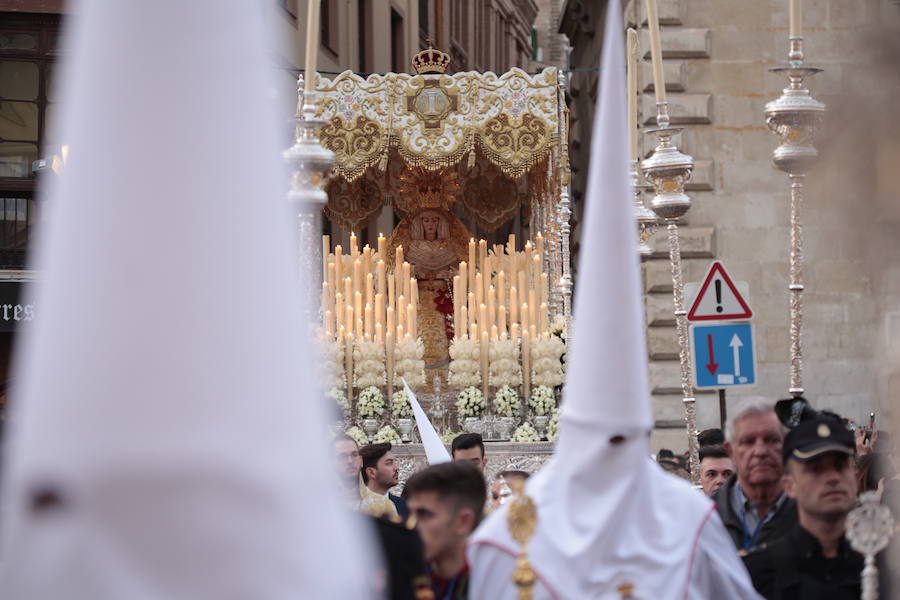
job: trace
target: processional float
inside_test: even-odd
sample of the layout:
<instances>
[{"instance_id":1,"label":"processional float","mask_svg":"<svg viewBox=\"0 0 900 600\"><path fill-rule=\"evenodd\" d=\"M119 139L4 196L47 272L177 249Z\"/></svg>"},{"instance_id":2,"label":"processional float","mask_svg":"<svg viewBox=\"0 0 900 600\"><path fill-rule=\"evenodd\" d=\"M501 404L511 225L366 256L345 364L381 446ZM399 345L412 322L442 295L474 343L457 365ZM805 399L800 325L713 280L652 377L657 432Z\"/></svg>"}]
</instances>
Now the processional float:
<instances>
[{"instance_id":1,"label":"processional float","mask_svg":"<svg viewBox=\"0 0 900 600\"><path fill-rule=\"evenodd\" d=\"M487 439L514 439L531 442L546 436L562 383L566 333L571 311L572 280L569 265L569 178L567 118L562 74L552 67L532 76L517 68L503 74L468 72L448 74L449 56L431 47L413 57L414 74L392 73L363 76L350 72L303 82L299 105L297 142L285 155L295 165L307 164L306 175L294 175L292 195L311 207L300 215L301 258L319 278L308 282L320 298L319 315L325 385L344 413L343 427L364 440L408 439L410 409L399 378L404 378L417 394L432 385L430 414L449 430L453 412L467 430L483 433ZM392 232L361 248L356 233L372 226L386 205L392 209L397 223ZM333 243L328 235L318 239L320 212L339 230L349 233L349 243ZM327 161L333 161L333 176L326 181Z\"/></svg>"}]
</instances>

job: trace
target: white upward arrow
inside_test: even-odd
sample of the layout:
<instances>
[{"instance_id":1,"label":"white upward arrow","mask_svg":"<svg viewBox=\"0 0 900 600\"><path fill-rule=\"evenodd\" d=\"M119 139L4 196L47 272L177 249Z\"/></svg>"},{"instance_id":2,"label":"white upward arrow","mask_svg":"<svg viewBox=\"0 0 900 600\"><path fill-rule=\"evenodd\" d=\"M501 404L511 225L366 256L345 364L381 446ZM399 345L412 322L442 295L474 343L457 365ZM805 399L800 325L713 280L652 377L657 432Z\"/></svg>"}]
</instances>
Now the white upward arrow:
<instances>
[{"instance_id":1,"label":"white upward arrow","mask_svg":"<svg viewBox=\"0 0 900 600\"><path fill-rule=\"evenodd\" d=\"M744 346L738 335L735 333L729 345L733 350L734 372L734 376L738 378L741 374L740 361L740 348Z\"/></svg>"}]
</instances>

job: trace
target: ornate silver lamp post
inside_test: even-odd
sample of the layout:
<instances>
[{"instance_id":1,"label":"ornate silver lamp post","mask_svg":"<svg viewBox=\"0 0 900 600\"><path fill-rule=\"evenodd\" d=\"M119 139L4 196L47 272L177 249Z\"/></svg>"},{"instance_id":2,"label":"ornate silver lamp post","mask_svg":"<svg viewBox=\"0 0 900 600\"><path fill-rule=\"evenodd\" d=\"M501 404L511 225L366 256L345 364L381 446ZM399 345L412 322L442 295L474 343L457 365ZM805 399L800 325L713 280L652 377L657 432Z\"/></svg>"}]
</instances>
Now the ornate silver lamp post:
<instances>
[{"instance_id":1,"label":"ornate silver lamp post","mask_svg":"<svg viewBox=\"0 0 900 600\"><path fill-rule=\"evenodd\" d=\"M688 436L690 469L694 485L699 484L699 448L696 432L696 411L689 348L687 313L684 302L680 243L678 233L678 220L690 209L691 200L684 190L684 186L691 176L694 164L692 157L680 152L672 142L672 137L682 129L669 127L668 102L657 102L657 129L646 130L648 134L658 134L658 143L653 154L642 162L641 167L648 182L653 186L655 193L650 205L654 213L666 223L673 285L673 301L679 351L684 410Z\"/></svg>"},{"instance_id":2,"label":"ornate silver lamp post","mask_svg":"<svg viewBox=\"0 0 900 600\"><path fill-rule=\"evenodd\" d=\"M860 495L860 504L848 514L846 525L847 531L847 538L853 548L865 557L865 564L862 573L862 587L861 596L862 600L877 600L879 596L878 585L878 571L875 561L877 554L886 548L892 536L894 529L894 522L890 509L881 502L880 494L873 492L867 492Z\"/></svg>"},{"instance_id":3,"label":"ornate silver lamp post","mask_svg":"<svg viewBox=\"0 0 900 600\"><path fill-rule=\"evenodd\" d=\"M804 79L823 70L803 65L803 35L791 35L790 39L789 66L773 68L773 72L787 74L789 84L780 97L766 104L765 113L767 125L780 138L780 145L773 151L773 160L776 166L789 175L791 182L789 282L790 302L790 378L789 393L796 396L802 395L804 391L802 380L802 293L804 289L802 273L802 229L800 216L806 174L819 155L813 144L824 119L825 105L811 97L809 90L804 87Z\"/></svg>"},{"instance_id":4,"label":"ornate silver lamp post","mask_svg":"<svg viewBox=\"0 0 900 600\"><path fill-rule=\"evenodd\" d=\"M325 123L316 117L314 93L303 93L304 82L302 74L298 81L298 93L301 99L296 116L297 123L294 144L283 153L284 158L293 168L287 199L298 206L297 220L299 233L298 255L303 287L307 295L311 314L317 309L316 299L319 295L318 284L321 280L317 275L322 264L322 252L320 240L323 209L328 199L324 187L335 160L335 154L321 145L315 131Z\"/></svg>"},{"instance_id":5,"label":"ornate silver lamp post","mask_svg":"<svg viewBox=\"0 0 900 600\"><path fill-rule=\"evenodd\" d=\"M638 227L638 252L642 261L649 259L652 254L652 249L649 244L649 240L658 227L658 220L656 214L651 210L645 206L642 195L644 190L650 187L640 183L639 166L639 161L634 160L630 162L630 174L632 182L634 211Z\"/></svg>"}]
</instances>

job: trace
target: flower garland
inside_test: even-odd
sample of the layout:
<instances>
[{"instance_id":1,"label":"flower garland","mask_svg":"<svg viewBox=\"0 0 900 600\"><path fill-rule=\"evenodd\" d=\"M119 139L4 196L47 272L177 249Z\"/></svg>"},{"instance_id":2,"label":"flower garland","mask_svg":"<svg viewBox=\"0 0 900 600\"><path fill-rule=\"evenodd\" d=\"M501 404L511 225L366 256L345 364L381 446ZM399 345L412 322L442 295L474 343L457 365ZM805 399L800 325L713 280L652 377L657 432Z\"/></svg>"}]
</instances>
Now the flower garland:
<instances>
[{"instance_id":1,"label":"flower garland","mask_svg":"<svg viewBox=\"0 0 900 600\"><path fill-rule=\"evenodd\" d=\"M552 412L551 418L548 424L547 431L547 440L552 442L555 441L558 435L559 419L559 409L555 408Z\"/></svg>"},{"instance_id":2,"label":"flower garland","mask_svg":"<svg viewBox=\"0 0 900 600\"><path fill-rule=\"evenodd\" d=\"M394 417L398 419L407 418L413 416L411 404L405 390L400 390L393 393L391 400L391 410Z\"/></svg>"},{"instance_id":3,"label":"flower garland","mask_svg":"<svg viewBox=\"0 0 900 600\"><path fill-rule=\"evenodd\" d=\"M561 359L566 350L566 345L558 336L545 335L533 341L531 349L532 359L532 381L534 385L545 386L552 388L563 384L564 378L564 373Z\"/></svg>"},{"instance_id":4,"label":"flower garland","mask_svg":"<svg viewBox=\"0 0 900 600\"><path fill-rule=\"evenodd\" d=\"M536 416L544 416L550 414L556 405L554 394L552 388L542 385L533 388L529 401L529 405Z\"/></svg>"},{"instance_id":5,"label":"flower garland","mask_svg":"<svg viewBox=\"0 0 900 600\"><path fill-rule=\"evenodd\" d=\"M368 439L366 434L357 426L352 426L346 430L345 434L356 442L359 446L363 446L368 444Z\"/></svg>"},{"instance_id":6,"label":"flower garland","mask_svg":"<svg viewBox=\"0 0 900 600\"><path fill-rule=\"evenodd\" d=\"M360 389L372 386L381 386L385 384L384 346L375 342L363 340L357 340L354 344L353 356L354 362L354 386Z\"/></svg>"},{"instance_id":7,"label":"flower garland","mask_svg":"<svg viewBox=\"0 0 900 600\"><path fill-rule=\"evenodd\" d=\"M567 331L566 320L563 314L561 313L555 315L548 329L551 334L561 338L565 338Z\"/></svg>"},{"instance_id":8,"label":"flower garland","mask_svg":"<svg viewBox=\"0 0 900 600\"><path fill-rule=\"evenodd\" d=\"M460 417L477 417L481 415L485 408L485 400L482 391L475 387L467 387L458 393L458 399L456 404Z\"/></svg>"},{"instance_id":9,"label":"flower garland","mask_svg":"<svg viewBox=\"0 0 900 600\"><path fill-rule=\"evenodd\" d=\"M358 398L357 407L359 416L363 418L376 418L382 416L384 413L385 404L383 395L379 388L371 385L360 392Z\"/></svg>"},{"instance_id":10,"label":"flower garland","mask_svg":"<svg viewBox=\"0 0 900 600\"><path fill-rule=\"evenodd\" d=\"M343 390L333 386L326 394L327 397L332 399L340 410L344 417L348 417L351 408L349 400Z\"/></svg>"},{"instance_id":11,"label":"flower garland","mask_svg":"<svg viewBox=\"0 0 900 600\"><path fill-rule=\"evenodd\" d=\"M496 391L493 401L495 413L500 416L507 417L514 417L518 416L520 408L518 395L515 390L506 384Z\"/></svg>"},{"instance_id":12,"label":"flower garland","mask_svg":"<svg viewBox=\"0 0 900 600\"><path fill-rule=\"evenodd\" d=\"M519 339L498 339L490 342L489 355L489 382L491 386L519 386L522 382L522 371L519 359Z\"/></svg>"},{"instance_id":13,"label":"flower garland","mask_svg":"<svg viewBox=\"0 0 900 600\"><path fill-rule=\"evenodd\" d=\"M402 382L399 378L403 377L413 391L425 384L424 359L424 345L421 339L405 338L397 341L394 350L394 386L402 389Z\"/></svg>"},{"instance_id":14,"label":"flower garland","mask_svg":"<svg viewBox=\"0 0 900 600\"><path fill-rule=\"evenodd\" d=\"M386 425L377 432L373 438L373 443L383 443L387 442L396 443L401 443L401 437L390 425Z\"/></svg>"},{"instance_id":15,"label":"flower garland","mask_svg":"<svg viewBox=\"0 0 900 600\"><path fill-rule=\"evenodd\" d=\"M511 441L516 442L536 442L540 441L540 437L534 427L527 421L517 428L512 436Z\"/></svg>"},{"instance_id":16,"label":"flower garland","mask_svg":"<svg viewBox=\"0 0 900 600\"><path fill-rule=\"evenodd\" d=\"M451 343L449 350L451 361L449 367L448 381L450 385L462 389L479 386L482 382L480 371L480 345L478 341L465 338L455 338Z\"/></svg>"},{"instance_id":17,"label":"flower garland","mask_svg":"<svg viewBox=\"0 0 900 600\"><path fill-rule=\"evenodd\" d=\"M445 444L451 444L454 439L463 433L459 431L448 431L440 436L441 441Z\"/></svg>"},{"instance_id":18,"label":"flower garland","mask_svg":"<svg viewBox=\"0 0 900 600\"><path fill-rule=\"evenodd\" d=\"M344 350L343 345L332 339L327 339L323 337L319 337L317 341L319 362L319 371L321 372L322 384L323 388L336 388L340 390L345 389L347 384L344 363Z\"/></svg>"}]
</instances>

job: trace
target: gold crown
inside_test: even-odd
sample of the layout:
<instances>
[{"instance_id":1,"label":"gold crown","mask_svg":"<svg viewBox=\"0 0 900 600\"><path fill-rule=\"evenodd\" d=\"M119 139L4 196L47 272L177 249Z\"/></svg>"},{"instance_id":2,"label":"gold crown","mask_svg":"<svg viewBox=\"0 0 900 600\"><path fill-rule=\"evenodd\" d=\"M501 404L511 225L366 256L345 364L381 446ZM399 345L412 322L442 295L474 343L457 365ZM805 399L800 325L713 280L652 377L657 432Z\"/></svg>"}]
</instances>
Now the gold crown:
<instances>
[{"instance_id":1,"label":"gold crown","mask_svg":"<svg viewBox=\"0 0 900 600\"><path fill-rule=\"evenodd\" d=\"M457 171L453 169L445 169L437 171L429 171L420 167L407 166L400 176L398 193L394 198L393 202L395 209L404 214L413 214L425 209L435 209L450 210L455 202L460 190L460 185Z\"/></svg>"},{"instance_id":2,"label":"gold crown","mask_svg":"<svg viewBox=\"0 0 900 600\"><path fill-rule=\"evenodd\" d=\"M450 63L450 55L433 48L429 44L429 47L415 55L412 59L412 66L418 74L423 74L434 73L441 74L445 73Z\"/></svg>"}]
</instances>

